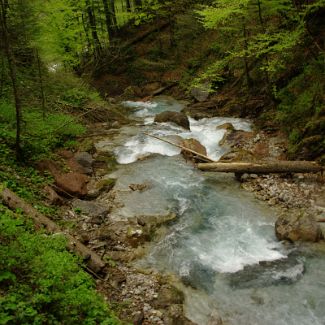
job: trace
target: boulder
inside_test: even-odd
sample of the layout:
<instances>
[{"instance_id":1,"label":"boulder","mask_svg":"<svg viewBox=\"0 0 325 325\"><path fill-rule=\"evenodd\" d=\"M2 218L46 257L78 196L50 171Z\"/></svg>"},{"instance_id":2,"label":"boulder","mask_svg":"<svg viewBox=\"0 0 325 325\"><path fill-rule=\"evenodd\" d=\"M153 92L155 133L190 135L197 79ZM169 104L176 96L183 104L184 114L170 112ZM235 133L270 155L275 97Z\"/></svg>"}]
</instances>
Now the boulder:
<instances>
[{"instance_id":1,"label":"boulder","mask_svg":"<svg viewBox=\"0 0 325 325\"><path fill-rule=\"evenodd\" d=\"M224 135L222 139L219 143L219 145L223 146L234 147L241 147L246 143L254 138L254 132L250 132L241 130L233 130L235 131L228 130Z\"/></svg>"},{"instance_id":2,"label":"boulder","mask_svg":"<svg viewBox=\"0 0 325 325\"><path fill-rule=\"evenodd\" d=\"M222 319L219 314L215 309L211 314L209 319L207 325L223 325L223 323Z\"/></svg>"},{"instance_id":3,"label":"boulder","mask_svg":"<svg viewBox=\"0 0 325 325\"><path fill-rule=\"evenodd\" d=\"M184 295L180 290L175 287L167 284L162 286L161 287L159 291L158 296L154 302L153 301L153 306L158 309L163 309L173 304L179 304L179 305L183 304L184 300Z\"/></svg>"},{"instance_id":4,"label":"boulder","mask_svg":"<svg viewBox=\"0 0 325 325\"><path fill-rule=\"evenodd\" d=\"M217 129L223 129L231 131L234 131L235 129L233 125L234 124L232 124L228 122L229 123L224 123L220 125L217 126Z\"/></svg>"},{"instance_id":5,"label":"boulder","mask_svg":"<svg viewBox=\"0 0 325 325\"><path fill-rule=\"evenodd\" d=\"M96 180L91 180L87 185L88 192L87 197L89 200L97 198L100 194L104 192L108 192L114 187L116 180L117 179L107 178L102 178L104 179Z\"/></svg>"},{"instance_id":6,"label":"boulder","mask_svg":"<svg viewBox=\"0 0 325 325\"><path fill-rule=\"evenodd\" d=\"M36 166L37 170L41 172L41 173L48 172L54 177L54 175L58 174L60 172L60 168L57 163L53 162L55 161L44 159L46 160L41 160L36 163Z\"/></svg>"},{"instance_id":7,"label":"boulder","mask_svg":"<svg viewBox=\"0 0 325 325\"><path fill-rule=\"evenodd\" d=\"M93 171L92 167L94 160L92 156L92 155L87 152L79 152L75 154L74 158L76 161L83 169L85 174L91 174Z\"/></svg>"},{"instance_id":8,"label":"boulder","mask_svg":"<svg viewBox=\"0 0 325 325\"><path fill-rule=\"evenodd\" d=\"M185 317L184 314L183 305L181 304L172 304L168 306L164 309L164 311L163 324L170 325L196 325L196 323L194 323Z\"/></svg>"},{"instance_id":9,"label":"boulder","mask_svg":"<svg viewBox=\"0 0 325 325\"><path fill-rule=\"evenodd\" d=\"M186 129L190 130L190 125L189 121L187 117L184 113L178 112L166 111L156 115L156 116L154 121L160 123L167 122L171 122L176 124Z\"/></svg>"},{"instance_id":10,"label":"boulder","mask_svg":"<svg viewBox=\"0 0 325 325\"><path fill-rule=\"evenodd\" d=\"M238 161L249 162L253 162L256 160L254 156L250 151L243 149L234 149L224 154L220 159L220 161L225 161L234 162Z\"/></svg>"},{"instance_id":11,"label":"boulder","mask_svg":"<svg viewBox=\"0 0 325 325\"><path fill-rule=\"evenodd\" d=\"M69 172L71 173L59 174L54 175L56 185L61 191L63 195L68 193L69 194L73 196L80 197L84 197L87 193L87 186L88 180L89 180L87 176L80 173L73 172Z\"/></svg>"},{"instance_id":12,"label":"boulder","mask_svg":"<svg viewBox=\"0 0 325 325\"><path fill-rule=\"evenodd\" d=\"M78 199L73 201L72 205L74 209L80 209L82 213L83 213L91 217L99 217L103 218L106 217L110 209L110 207L102 205L98 203L90 201L86 201Z\"/></svg>"},{"instance_id":13,"label":"boulder","mask_svg":"<svg viewBox=\"0 0 325 325\"><path fill-rule=\"evenodd\" d=\"M203 102L207 100L209 96L209 84L205 84L203 85L202 85L192 88L190 91L191 96L197 101L199 102Z\"/></svg>"},{"instance_id":14,"label":"boulder","mask_svg":"<svg viewBox=\"0 0 325 325\"><path fill-rule=\"evenodd\" d=\"M133 183L131 184L129 184L129 188L133 191L140 191L140 192L144 191L148 189L150 185L146 183L139 184Z\"/></svg>"},{"instance_id":15,"label":"boulder","mask_svg":"<svg viewBox=\"0 0 325 325\"><path fill-rule=\"evenodd\" d=\"M162 84L159 82L153 82L146 84L142 89L142 95L146 96L150 96L151 95L160 88L162 87Z\"/></svg>"},{"instance_id":16,"label":"boulder","mask_svg":"<svg viewBox=\"0 0 325 325\"><path fill-rule=\"evenodd\" d=\"M64 202L63 198L58 195L51 187L47 185L47 186L44 187L43 191L46 197L48 202L52 205L57 205L59 206L63 204Z\"/></svg>"},{"instance_id":17,"label":"boulder","mask_svg":"<svg viewBox=\"0 0 325 325\"><path fill-rule=\"evenodd\" d=\"M201 154L206 156L207 154L206 148L197 140L192 138L188 139L186 139L181 142L181 145L186 148L194 151ZM181 152L185 159L193 159L195 155L185 150L182 150Z\"/></svg>"},{"instance_id":18,"label":"boulder","mask_svg":"<svg viewBox=\"0 0 325 325\"><path fill-rule=\"evenodd\" d=\"M280 216L277 220L275 224L275 231L276 235L279 240L288 240L292 242L297 241L306 241L315 242L319 241L322 237L322 233L319 225L315 219L311 216L305 213L299 213L295 214L284 214Z\"/></svg>"},{"instance_id":19,"label":"boulder","mask_svg":"<svg viewBox=\"0 0 325 325\"><path fill-rule=\"evenodd\" d=\"M126 88L125 89L122 95L122 98L126 100L130 99L131 100L135 98L136 97L143 97L142 91L140 87L136 86L130 86Z\"/></svg>"}]
</instances>

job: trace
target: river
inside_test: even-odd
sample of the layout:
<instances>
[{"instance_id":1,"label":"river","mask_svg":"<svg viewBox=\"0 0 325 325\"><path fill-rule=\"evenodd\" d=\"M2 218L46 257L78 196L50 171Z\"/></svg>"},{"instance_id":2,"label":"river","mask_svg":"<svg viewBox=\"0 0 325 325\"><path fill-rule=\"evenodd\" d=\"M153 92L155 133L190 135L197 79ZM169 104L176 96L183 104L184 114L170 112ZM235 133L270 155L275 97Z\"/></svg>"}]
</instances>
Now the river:
<instances>
[{"instance_id":1,"label":"river","mask_svg":"<svg viewBox=\"0 0 325 325\"><path fill-rule=\"evenodd\" d=\"M272 325L276 324L291 325L325 324L325 255L305 245L295 246L278 242L274 234L275 215L273 210L265 204L256 200L253 195L242 190L231 174L204 173L196 169L179 155L180 149L147 136L143 132L171 139L176 136L184 138L197 138L207 149L208 156L217 160L227 151L218 144L226 130L217 129L218 125L228 122L232 123L236 129L250 130L251 126L249 121L233 118L206 118L198 121L190 119L190 131L169 123L154 123L154 115L165 110L179 111L184 107L182 103L167 97L159 97L153 102L124 102L132 110L136 125L123 127L115 142L102 140L97 146L101 148L114 149L119 165L118 169L111 177L117 178L116 189L124 190L131 183L148 184L148 189L144 191L125 192L119 199L124 202L117 213L121 219L140 215L144 216L176 214L177 218L160 232L160 236L152 245L146 257L137 262L142 267L155 268L161 272L173 274L181 280L186 299L185 308L186 316L200 325L206 325L216 309L226 324L247 325Z\"/></svg>"}]
</instances>

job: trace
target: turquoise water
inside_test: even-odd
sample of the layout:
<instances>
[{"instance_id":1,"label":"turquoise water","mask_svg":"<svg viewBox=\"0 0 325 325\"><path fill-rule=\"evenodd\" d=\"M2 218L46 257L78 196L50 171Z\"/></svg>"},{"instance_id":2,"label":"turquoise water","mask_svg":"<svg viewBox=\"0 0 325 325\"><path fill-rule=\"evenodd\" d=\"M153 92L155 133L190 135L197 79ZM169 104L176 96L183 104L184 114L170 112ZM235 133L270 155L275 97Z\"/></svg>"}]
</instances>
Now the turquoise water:
<instances>
[{"instance_id":1,"label":"turquoise water","mask_svg":"<svg viewBox=\"0 0 325 325\"><path fill-rule=\"evenodd\" d=\"M249 130L250 126L248 121L225 118L204 119L199 121L191 120L191 132L169 123L157 124L153 123L153 118L156 113L167 109L180 110L182 105L169 98L162 98L153 103L126 103L133 111L140 124L131 130L126 128L122 131L126 136L115 151L117 158L121 165L115 175L117 179L116 189L127 189L130 183L148 183L148 190L141 192L126 191L120 198L123 204L118 212L122 217L164 215L172 212L177 214L177 219L168 226L163 237L153 244L148 255L139 263L143 266L153 267L163 272L175 274L182 282L186 298L186 312L188 317L199 324L205 325L216 309L226 324L273 324L294 325L325 324L325 261L324 254L313 251L306 247L286 246L276 240L274 233L275 215L271 208L253 198L251 194L242 190L231 174L202 173L186 162L179 154L178 149L154 139L144 136L143 131L162 136L195 137L205 144L211 157L217 159L226 150L217 144L224 134L224 130L217 130L216 126L226 122L232 122L237 129Z\"/></svg>"}]
</instances>

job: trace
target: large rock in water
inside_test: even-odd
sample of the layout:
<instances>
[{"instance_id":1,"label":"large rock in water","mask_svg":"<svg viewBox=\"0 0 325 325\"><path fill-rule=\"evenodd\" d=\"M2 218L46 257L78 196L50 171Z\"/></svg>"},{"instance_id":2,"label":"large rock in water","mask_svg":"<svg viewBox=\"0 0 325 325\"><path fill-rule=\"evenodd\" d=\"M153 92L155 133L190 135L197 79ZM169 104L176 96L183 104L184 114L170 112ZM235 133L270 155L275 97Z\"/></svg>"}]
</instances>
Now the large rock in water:
<instances>
[{"instance_id":1,"label":"large rock in water","mask_svg":"<svg viewBox=\"0 0 325 325\"><path fill-rule=\"evenodd\" d=\"M156 116L154 121L160 123L167 122L171 122L176 124L186 129L190 130L190 126L189 121L187 117L184 113L178 112L166 111L156 115Z\"/></svg>"},{"instance_id":2,"label":"large rock in water","mask_svg":"<svg viewBox=\"0 0 325 325\"><path fill-rule=\"evenodd\" d=\"M280 216L277 220L275 224L275 231L276 235L279 240L300 241L306 241L315 242L319 241L322 237L322 233L319 225L316 221L312 216L305 214L301 213L296 215L289 214L291 215L284 214Z\"/></svg>"},{"instance_id":3,"label":"large rock in water","mask_svg":"<svg viewBox=\"0 0 325 325\"><path fill-rule=\"evenodd\" d=\"M188 139L186 139L181 142L181 145L185 148L192 150L198 153L206 156L207 154L206 148L197 140L192 138ZM181 152L185 159L193 159L195 155L189 151L183 150Z\"/></svg>"}]
</instances>

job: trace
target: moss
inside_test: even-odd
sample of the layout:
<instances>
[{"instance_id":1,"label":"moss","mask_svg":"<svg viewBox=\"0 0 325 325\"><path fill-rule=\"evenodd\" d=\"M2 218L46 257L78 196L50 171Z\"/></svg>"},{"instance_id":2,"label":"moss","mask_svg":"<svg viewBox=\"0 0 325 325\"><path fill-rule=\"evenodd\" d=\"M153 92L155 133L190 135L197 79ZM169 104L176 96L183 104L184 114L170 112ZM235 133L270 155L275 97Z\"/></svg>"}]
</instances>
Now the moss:
<instances>
[{"instance_id":1,"label":"moss","mask_svg":"<svg viewBox=\"0 0 325 325\"><path fill-rule=\"evenodd\" d=\"M109 191L111 189L115 186L116 180L117 179L109 178L107 179L103 179L99 181L96 185L96 189L101 190Z\"/></svg>"},{"instance_id":2,"label":"moss","mask_svg":"<svg viewBox=\"0 0 325 325\"><path fill-rule=\"evenodd\" d=\"M101 152L96 158L95 163L95 167L97 164L97 167L106 169L108 173L109 172L114 171L116 168L118 164L115 157L113 153L107 152Z\"/></svg>"},{"instance_id":3,"label":"moss","mask_svg":"<svg viewBox=\"0 0 325 325\"><path fill-rule=\"evenodd\" d=\"M93 153L95 150L94 144L92 140L90 139L86 139L82 141L78 144L78 147L79 151L83 151Z\"/></svg>"}]
</instances>

